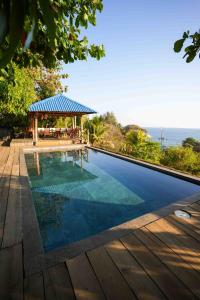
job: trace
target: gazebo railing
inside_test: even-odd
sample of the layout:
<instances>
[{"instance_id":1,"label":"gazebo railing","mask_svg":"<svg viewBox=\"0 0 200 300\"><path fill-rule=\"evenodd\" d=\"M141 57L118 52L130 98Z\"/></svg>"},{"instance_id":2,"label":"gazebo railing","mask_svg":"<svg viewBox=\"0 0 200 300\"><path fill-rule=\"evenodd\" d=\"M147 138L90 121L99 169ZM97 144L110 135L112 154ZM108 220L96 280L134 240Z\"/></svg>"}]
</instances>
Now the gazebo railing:
<instances>
[{"instance_id":1,"label":"gazebo railing","mask_svg":"<svg viewBox=\"0 0 200 300\"><path fill-rule=\"evenodd\" d=\"M89 143L89 133L87 129L82 129L78 127L74 128L38 128L38 137L41 138L47 138L64 139L71 140L74 142L85 143Z\"/></svg>"}]
</instances>

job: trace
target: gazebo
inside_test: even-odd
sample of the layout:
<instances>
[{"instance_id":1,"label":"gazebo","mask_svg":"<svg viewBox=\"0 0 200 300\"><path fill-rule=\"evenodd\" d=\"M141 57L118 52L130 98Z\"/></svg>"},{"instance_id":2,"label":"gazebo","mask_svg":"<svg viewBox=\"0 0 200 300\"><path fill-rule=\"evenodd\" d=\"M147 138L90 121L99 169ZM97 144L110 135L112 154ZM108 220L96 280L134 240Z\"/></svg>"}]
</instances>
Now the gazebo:
<instances>
[{"instance_id":1,"label":"gazebo","mask_svg":"<svg viewBox=\"0 0 200 300\"><path fill-rule=\"evenodd\" d=\"M28 116L29 114L30 124L31 130L33 134L33 138L34 144L37 144L38 140L38 119L48 118L49 116L64 117L71 117L72 119L72 128L74 129L77 127L76 122L76 117L80 115L81 123L81 133L83 132L83 128L82 117L83 115L96 113L97 112L69 98L62 94L58 94L58 95L53 96L34 103L29 107L29 111Z\"/></svg>"}]
</instances>

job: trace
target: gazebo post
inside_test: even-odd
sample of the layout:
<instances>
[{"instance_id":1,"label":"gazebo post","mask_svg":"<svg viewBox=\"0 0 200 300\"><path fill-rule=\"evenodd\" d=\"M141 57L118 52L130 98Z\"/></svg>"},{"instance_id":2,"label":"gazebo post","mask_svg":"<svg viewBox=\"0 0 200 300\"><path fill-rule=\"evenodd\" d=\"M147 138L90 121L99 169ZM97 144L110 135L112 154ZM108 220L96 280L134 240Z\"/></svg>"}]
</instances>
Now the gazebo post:
<instances>
[{"instance_id":1,"label":"gazebo post","mask_svg":"<svg viewBox=\"0 0 200 300\"><path fill-rule=\"evenodd\" d=\"M28 115L29 119L29 131L33 132L32 133L32 137L34 141L34 119L33 115L30 114Z\"/></svg>"},{"instance_id":2,"label":"gazebo post","mask_svg":"<svg viewBox=\"0 0 200 300\"><path fill-rule=\"evenodd\" d=\"M81 115L80 117L80 121L81 135L81 143L83 143L83 117L82 119L83 115Z\"/></svg>"},{"instance_id":3,"label":"gazebo post","mask_svg":"<svg viewBox=\"0 0 200 300\"><path fill-rule=\"evenodd\" d=\"M72 128L75 129L76 127L76 116L73 116L72 119Z\"/></svg>"},{"instance_id":4,"label":"gazebo post","mask_svg":"<svg viewBox=\"0 0 200 300\"><path fill-rule=\"evenodd\" d=\"M35 114L34 115L34 144L36 145L38 141L38 117L37 113Z\"/></svg>"},{"instance_id":5,"label":"gazebo post","mask_svg":"<svg viewBox=\"0 0 200 300\"><path fill-rule=\"evenodd\" d=\"M90 142L90 137L89 130L87 130L87 143L89 146Z\"/></svg>"}]
</instances>

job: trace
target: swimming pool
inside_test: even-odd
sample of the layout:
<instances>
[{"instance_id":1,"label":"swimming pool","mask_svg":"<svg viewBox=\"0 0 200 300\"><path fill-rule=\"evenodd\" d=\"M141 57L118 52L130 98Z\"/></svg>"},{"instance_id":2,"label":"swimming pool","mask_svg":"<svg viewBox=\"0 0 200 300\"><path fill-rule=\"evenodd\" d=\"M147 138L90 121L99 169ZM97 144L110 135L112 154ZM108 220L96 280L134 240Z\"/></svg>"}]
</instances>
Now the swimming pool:
<instances>
[{"instance_id":1,"label":"swimming pool","mask_svg":"<svg viewBox=\"0 0 200 300\"><path fill-rule=\"evenodd\" d=\"M30 153L25 154L26 161L32 194L43 242L44 250L47 252L56 248L78 241L145 214L154 211L171 203L177 201L194 194L200 191L200 186L191 183L147 168L100 152L89 149L64 152Z\"/></svg>"}]
</instances>

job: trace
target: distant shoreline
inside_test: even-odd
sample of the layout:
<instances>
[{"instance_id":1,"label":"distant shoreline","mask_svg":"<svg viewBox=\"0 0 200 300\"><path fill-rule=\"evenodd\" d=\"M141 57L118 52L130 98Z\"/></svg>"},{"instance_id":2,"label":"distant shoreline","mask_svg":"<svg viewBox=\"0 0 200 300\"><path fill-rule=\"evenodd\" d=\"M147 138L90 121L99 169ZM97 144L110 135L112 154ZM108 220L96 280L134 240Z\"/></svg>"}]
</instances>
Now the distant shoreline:
<instances>
[{"instance_id":1,"label":"distant shoreline","mask_svg":"<svg viewBox=\"0 0 200 300\"><path fill-rule=\"evenodd\" d=\"M200 140L200 128L175 128L169 127L171 128L157 127L144 127L144 129L146 129L148 133L151 137L153 141L160 142L161 142L161 136L162 138L162 144L165 146L178 146L182 144L182 141L188 137L192 137L198 140Z\"/></svg>"},{"instance_id":2,"label":"distant shoreline","mask_svg":"<svg viewBox=\"0 0 200 300\"><path fill-rule=\"evenodd\" d=\"M191 130L199 130L200 132L200 128L193 128L179 127L165 127L159 126L161 127L154 127L152 126L146 127L147 126L141 128L147 129L151 128L158 129L179 129L177 130L181 129L179 130L186 130L184 129Z\"/></svg>"}]
</instances>

